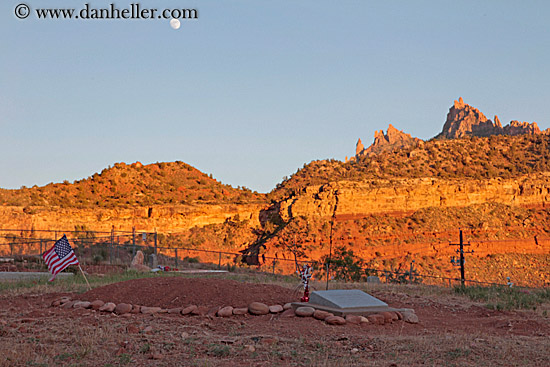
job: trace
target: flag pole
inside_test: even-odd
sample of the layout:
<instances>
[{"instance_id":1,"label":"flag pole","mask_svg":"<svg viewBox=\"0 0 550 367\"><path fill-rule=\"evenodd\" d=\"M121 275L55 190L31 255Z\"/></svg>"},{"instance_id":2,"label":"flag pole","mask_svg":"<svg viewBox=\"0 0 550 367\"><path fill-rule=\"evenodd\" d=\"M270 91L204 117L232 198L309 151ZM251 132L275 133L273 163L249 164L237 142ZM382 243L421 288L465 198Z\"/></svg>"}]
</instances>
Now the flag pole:
<instances>
[{"instance_id":1,"label":"flag pole","mask_svg":"<svg viewBox=\"0 0 550 367\"><path fill-rule=\"evenodd\" d=\"M91 290L92 289L90 285L80 264L78 264L78 266L88 286L89 290Z\"/></svg>"}]
</instances>

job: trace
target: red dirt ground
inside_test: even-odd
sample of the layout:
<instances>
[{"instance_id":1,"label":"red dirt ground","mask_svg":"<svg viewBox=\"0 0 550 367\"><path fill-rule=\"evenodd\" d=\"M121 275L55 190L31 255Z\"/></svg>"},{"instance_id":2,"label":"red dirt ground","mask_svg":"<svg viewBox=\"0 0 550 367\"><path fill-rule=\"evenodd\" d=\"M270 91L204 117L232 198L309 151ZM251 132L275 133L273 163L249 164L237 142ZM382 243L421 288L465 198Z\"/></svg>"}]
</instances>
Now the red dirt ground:
<instances>
[{"instance_id":1,"label":"red dirt ground","mask_svg":"<svg viewBox=\"0 0 550 367\"><path fill-rule=\"evenodd\" d=\"M80 300L91 301L98 299L106 302L125 303L147 306L155 306L166 308L186 307L192 304L211 307L220 306L247 307L252 301L261 302L269 305L278 304L284 305L285 303L294 301L292 290L278 286L273 285L245 283L225 279L203 278L196 278L164 277L162 278L147 278L131 280L109 285L89 291L79 296Z\"/></svg>"},{"instance_id":2,"label":"red dirt ground","mask_svg":"<svg viewBox=\"0 0 550 367\"><path fill-rule=\"evenodd\" d=\"M420 324L410 324L400 321L384 325L357 325L331 326L312 318L284 317L277 315L254 316L245 315L228 318L159 314L154 316L139 314L124 317L87 310L64 309L49 306L52 301L66 294L25 295L14 297L0 297L0 343L16 342L19 349L31 338L41 341L51 339L52 331L59 338L72 339L74 333L83 333L85 338L99 330L111 330L93 343L93 360L79 364L93 366L96 360L101 360L101 366L126 354L131 356L132 366L150 366L152 357L157 366L193 365L198 357L199 365L230 366L262 366L281 365L333 365L338 364L383 366L422 365L428 360L430 365L521 365L550 366L550 320L530 312L508 312L492 311L458 297L450 297L436 300L428 296L414 296L381 289L370 293L394 307L415 309L420 320ZM244 306L255 300L269 304L281 304L297 300L292 290L274 285L245 283L219 278L163 278L138 279L109 285L81 294L69 294L73 299L110 301L171 308L191 305L214 307L230 305L235 307ZM27 352L32 365L45 359L46 365L64 353L48 357L36 352ZM9 355L18 349L13 347L0 351ZM242 349L252 344L256 351L248 352ZM143 332L144 327L152 327L152 333ZM55 320L56 329L52 330L51 320ZM301 355L302 349L310 354L305 357ZM139 332L130 332L132 327L139 328ZM511 364L508 358L514 358L518 361ZM350 357L350 350L357 350L354 355ZM311 363L302 362L309 357ZM505 349L509 357L502 355ZM445 359L450 356L452 364Z\"/></svg>"}]
</instances>

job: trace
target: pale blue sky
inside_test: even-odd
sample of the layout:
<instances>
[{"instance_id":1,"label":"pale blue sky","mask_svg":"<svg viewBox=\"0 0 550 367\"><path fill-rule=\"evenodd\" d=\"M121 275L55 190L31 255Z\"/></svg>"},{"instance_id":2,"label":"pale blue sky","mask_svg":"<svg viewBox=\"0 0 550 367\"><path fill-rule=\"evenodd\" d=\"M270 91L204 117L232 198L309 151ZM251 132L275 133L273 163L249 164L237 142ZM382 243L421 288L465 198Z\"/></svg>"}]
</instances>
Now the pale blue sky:
<instances>
[{"instance_id":1,"label":"pale blue sky","mask_svg":"<svg viewBox=\"0 0 550 367\"><path fill-rule=\"evenodd\" d=\"M459 96L490 118L497 113L503 125L514 119L538 123L541 128L550 128L550 4L545 1L264 1L254 0L184 1L160 0L140 1L142 7L199 9L199 20L184 22L179 30L171 29L167 20L57 20L17 19L12 12L20 0L7 0L0 3L0 188L14 188L85 178L116 162L184 161L224 182L265 192L310 160L330 158L341 159L354 154L357 138L370 145L375 130L386 129L389 124L421 138L431 138L441 130L448 109ZM84 0L24 0L31 7L81 7L87 2L99 8L111 2ZM114 2L120 9L130 5L130 0Z\"/></svg>"}]
</instances>

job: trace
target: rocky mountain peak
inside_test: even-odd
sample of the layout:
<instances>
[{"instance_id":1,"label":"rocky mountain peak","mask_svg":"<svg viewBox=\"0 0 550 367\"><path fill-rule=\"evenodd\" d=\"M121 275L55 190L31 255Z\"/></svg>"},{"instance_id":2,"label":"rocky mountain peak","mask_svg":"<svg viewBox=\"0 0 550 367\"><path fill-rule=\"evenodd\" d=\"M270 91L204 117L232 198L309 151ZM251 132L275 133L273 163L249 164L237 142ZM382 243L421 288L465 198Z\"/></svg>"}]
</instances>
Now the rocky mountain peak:
<instances>
[{"instance_id":1,"label":"rocky mountain peak","mask_svg":"<svg viewBox=\"0 0 550 367\"><path fill-rule=\"evenodd\" d=\"M541 131L536 122L531 123L525 122L521 122L516 120L512 120L508 125L503 128L504 134L514 136L526 134L541 134Z\"/></svg>"},{"instance_id":2,"label":"rocky mountain peak","mask_svg":"<svg viewBox=\"0 0 550 367\"><path fill-rule=\"evenodd\" d=\"M476 108L464 103L464 102L461 96L458 101L455 100L453 105L449 110L442 132L436 137L450 139L461 138L469 135L482 136L498 135L502 133L500 123L498 125L485 117L485 115Z\"/></svg>"},{"instance_id":3,"label":"rocky mountain peak","mask_svg":"<svg viewBox=\"0 0 550 367\"><path fill-rule=\"evenodd\" d=\"M357 155L364 150L364 146L360 138L359 138L356 145L356 155Z\"/></svg>"},{"instance_id":4,"label":"rocky mountain peak","mask_svg":"<svg viewBox=\"0 0 550 367\"><path fill-rule=\"evenodd\" d=\"M373 144L367 148L359 150L360 139L356 148L356 156L359 156L377 154L391 150L404 147L409 146L422 140L413 137L409 134L407 134L402 131L397 129L391 124L389 124L386 134L383 130L375 131Z\"/></svg>"},{"instance_id":5,"label":"rocky mountain peak","mask_svg":"<svg viewBox=\"0 0 550 367\"><path fill-rule=\"evenodd\" d=\"M503 127L497 115L494 116L494 122L488 119L477 109L469 105L464 103L462 98L458 99L449 110L446 121L441 132L436 138L450 139L461 138L467 136L472 136L485 137L493 135L509 135L514 136L528 134L550 134L550 130L541 131L535 122L531 123L526 122L512 121L507 125Z\"/></svg>"}]
</instances>

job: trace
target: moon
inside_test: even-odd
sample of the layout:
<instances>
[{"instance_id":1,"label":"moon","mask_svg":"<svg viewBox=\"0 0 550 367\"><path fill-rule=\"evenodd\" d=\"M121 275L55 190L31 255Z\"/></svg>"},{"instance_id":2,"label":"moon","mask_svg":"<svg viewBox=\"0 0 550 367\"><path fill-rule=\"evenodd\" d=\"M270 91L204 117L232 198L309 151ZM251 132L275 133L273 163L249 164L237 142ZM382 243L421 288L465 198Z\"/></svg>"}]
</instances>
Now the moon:
<instances>
[{"instance_id":1,"label":"moon","mask_svg":"<svg viewBox=\"0 0 550 367\"><path fill-rule=\"evenodd\" d=\"M171 28L175 29L176 30L180 28L181 24L179 20L174 18L170 20L170 24Z\"/></svg>"}]
</instances>

